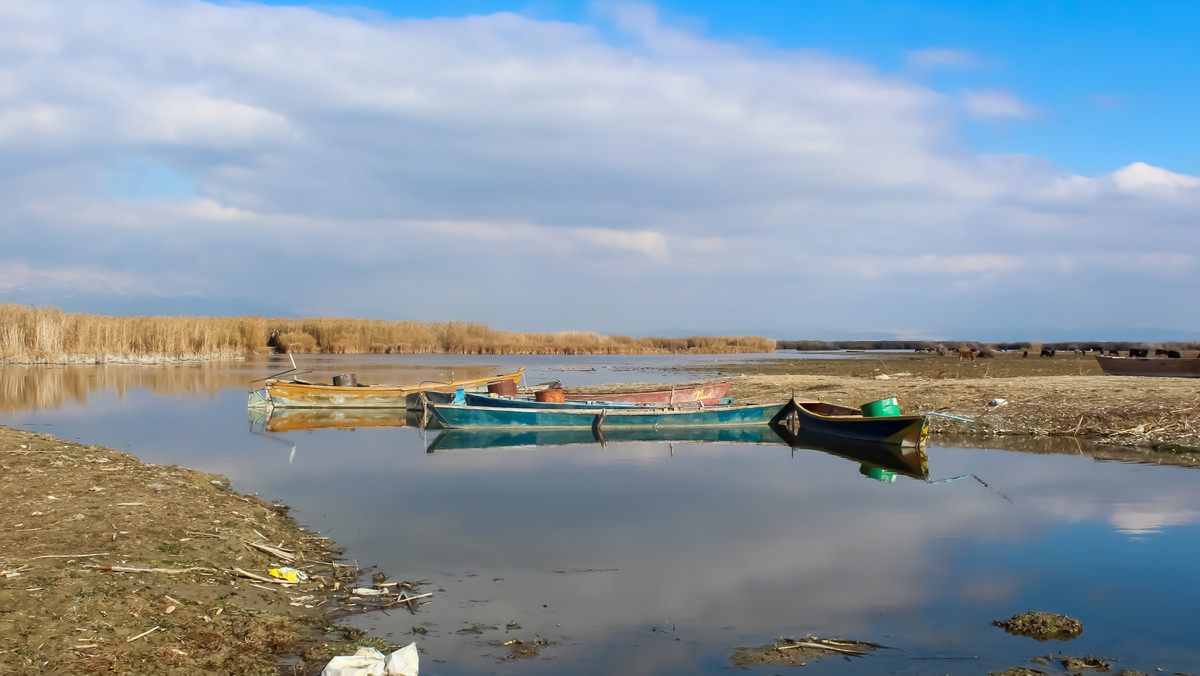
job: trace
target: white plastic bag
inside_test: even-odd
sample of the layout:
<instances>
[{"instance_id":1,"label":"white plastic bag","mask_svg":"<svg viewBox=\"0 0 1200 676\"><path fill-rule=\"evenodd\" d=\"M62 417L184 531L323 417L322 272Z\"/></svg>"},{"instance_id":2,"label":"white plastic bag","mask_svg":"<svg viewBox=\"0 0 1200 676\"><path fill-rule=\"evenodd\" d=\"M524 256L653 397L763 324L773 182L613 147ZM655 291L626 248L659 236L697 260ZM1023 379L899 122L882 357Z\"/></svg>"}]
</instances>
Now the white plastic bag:
<instances>
[{"instance_id":1,"label":"white plastic bag","mask_svg":"<svg viewBox=\"0 0 1200 676\"><path fill-rule=\"evenodd\" d=\"M386 657L374 648L362 647L352 656L339 656L332 658L323 670L320 676L418 676L418 653L415 642L391 653Z\"/></svg>"},{"instance_id":2,"label":"white plastic bag","mask_svg":"<svg viewBox=\"0 0 1200 676\"><path fill-rule=\"evenodd\" d=\"M372 647L361 647L353 656L337 656L331 659L321 673L321 676L387 676L384 655Z\"/></svg>"},{"instance_id":3,"label":"white plastic bag","mask_svg":"<svg viewBox=\"0 0 1200 676\"><path fill-rule=\"evenodd\" d=\"M418 676L418 651L415 643L411 643L395 651L388 656L385 663L387 676Z\"/></svg>"}]
</instances>

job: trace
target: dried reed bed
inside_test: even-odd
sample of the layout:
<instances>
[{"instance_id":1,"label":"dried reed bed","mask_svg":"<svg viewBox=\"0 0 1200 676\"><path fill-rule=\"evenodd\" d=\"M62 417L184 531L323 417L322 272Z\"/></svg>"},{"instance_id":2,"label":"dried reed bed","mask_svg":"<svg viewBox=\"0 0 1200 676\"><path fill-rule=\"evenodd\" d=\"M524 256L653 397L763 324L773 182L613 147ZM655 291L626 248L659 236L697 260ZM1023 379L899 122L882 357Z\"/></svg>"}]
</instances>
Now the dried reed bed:
<instances>
[{"instance_id":1,"label":"dried reed bed","mask_svg":"<svg viewBox=\"0 0 1200 676\"><path fill-rule=\"evenodd\" d=\"M292 353L353 354L447 354L514 355L547 354L757 353L774 351L775 341L759 337L634 338L583 332L536 334L497 331L482 323L393 321L362 319L282 319L255 317L116 317L69 313L53 308L35 308L13 304L0 304L0 361L31 363L90 363L123 362L137 363L232 359L267 350Z\"/></svg>"}]
</instances>

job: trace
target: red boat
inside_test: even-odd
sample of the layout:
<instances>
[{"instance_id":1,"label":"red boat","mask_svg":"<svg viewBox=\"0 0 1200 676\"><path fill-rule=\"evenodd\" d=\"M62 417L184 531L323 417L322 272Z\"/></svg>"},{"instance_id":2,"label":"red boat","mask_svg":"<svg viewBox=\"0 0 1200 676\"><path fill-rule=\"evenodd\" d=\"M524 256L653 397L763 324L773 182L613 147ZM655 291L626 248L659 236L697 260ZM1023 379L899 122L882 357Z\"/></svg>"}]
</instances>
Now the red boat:
<instances>
[{"instance_id":1,"label":"red boat","mask_svg":"<svg viewBox=\"0 0 1200 676\"><path fill-rule=\"evenodd\" d=\"M732 387L730 382L696 385L684 385L665 390L641 391L606 392L595 391L581 392L563 391L565 400L584 401L588 400L665 405L696 403L707 405L718 405Z\"/></svg>"}]
</instances>

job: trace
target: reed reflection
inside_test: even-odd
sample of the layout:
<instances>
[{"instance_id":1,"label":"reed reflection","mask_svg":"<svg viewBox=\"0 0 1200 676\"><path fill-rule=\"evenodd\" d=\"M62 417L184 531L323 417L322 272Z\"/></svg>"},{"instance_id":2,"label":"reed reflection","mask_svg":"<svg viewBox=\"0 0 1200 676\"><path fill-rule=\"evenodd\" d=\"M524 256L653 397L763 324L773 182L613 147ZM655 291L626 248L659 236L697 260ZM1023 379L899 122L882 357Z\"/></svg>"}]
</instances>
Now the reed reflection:
<instances>
[{"instance_id":1,"label":"reed reflection","mask_svg":"<svg viewBox=\"0 0 1200 676\"><path fill-rule=\"evenodd\" d=\"M245 386L248 376L244 366L234 363L196 363L149 366L145 365L111 364L49 366L5 365L0 371L0 411L11 412L58 408L69 402L84 404L90 395L112 390L122 397L132 389L143 388L160 395L177 396L214 396L223 389Z\"/></svg>"}]
</instances>

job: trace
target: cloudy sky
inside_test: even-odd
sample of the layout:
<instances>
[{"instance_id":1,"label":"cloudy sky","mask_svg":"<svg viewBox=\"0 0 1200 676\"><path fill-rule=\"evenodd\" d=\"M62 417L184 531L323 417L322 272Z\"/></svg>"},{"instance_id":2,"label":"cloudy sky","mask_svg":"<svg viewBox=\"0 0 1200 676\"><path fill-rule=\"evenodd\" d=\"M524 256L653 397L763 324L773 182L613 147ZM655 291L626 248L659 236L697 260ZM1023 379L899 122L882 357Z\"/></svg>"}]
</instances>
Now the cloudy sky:
<instances>
[{"instance_id":1,"label":"cloudy sky","mask_svg":"<svg viewBox=\"0 0 1200 676\"><path fill-rule=\"evenodd\" d=\"M0 12L0 300L106 314L247 314L481 321L511 331L585 330L634 335L755 333L775 338L1200 339L1200 41L1200 4L1192 2L660 2L495 1L213 2L186 0L2 0Z\"/></svg>"}]
</instances>

